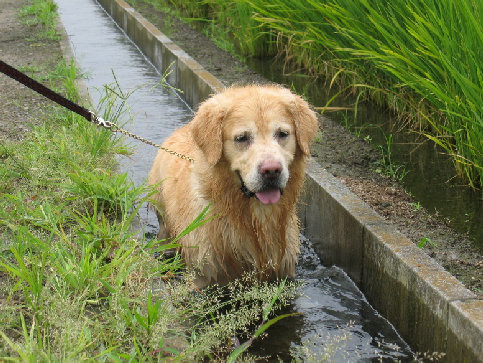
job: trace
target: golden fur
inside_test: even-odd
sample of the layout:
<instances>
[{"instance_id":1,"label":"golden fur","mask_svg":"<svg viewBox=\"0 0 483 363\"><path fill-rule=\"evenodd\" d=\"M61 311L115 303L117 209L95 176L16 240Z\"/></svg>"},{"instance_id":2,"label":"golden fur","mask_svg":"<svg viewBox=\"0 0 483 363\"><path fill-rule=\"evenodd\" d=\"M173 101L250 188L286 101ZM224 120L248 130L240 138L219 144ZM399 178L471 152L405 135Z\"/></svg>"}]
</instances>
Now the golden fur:
<instances>
[{"instance_id":1,"label":"golden fur","mask_svg":"<svg viewBox=\"0 0 483 363\"><path fill-rule=\"evenodd\" d=\"M196 284L200 287L213 283L224 284L248 271L256 271L260 279L270 279L294 275L299 247L299 223L296 214L296 201L304 180L305 160L309 155L309 145L318 129L318 123L314 113L302 98L281 87L252 85L229 88L204 102L191 122L173 133L162 146L194 158L194 163L173 156L163 151L159 151L148 177L148 184L159 184L159 192L154 197L160 223L160 238L178 235L211 202L210 212L217 217L180 239L182 255L187 265L197 271ZM247 197L241 190L241 179L250 191L257 196Z\"/></svg>"}]
</instances>

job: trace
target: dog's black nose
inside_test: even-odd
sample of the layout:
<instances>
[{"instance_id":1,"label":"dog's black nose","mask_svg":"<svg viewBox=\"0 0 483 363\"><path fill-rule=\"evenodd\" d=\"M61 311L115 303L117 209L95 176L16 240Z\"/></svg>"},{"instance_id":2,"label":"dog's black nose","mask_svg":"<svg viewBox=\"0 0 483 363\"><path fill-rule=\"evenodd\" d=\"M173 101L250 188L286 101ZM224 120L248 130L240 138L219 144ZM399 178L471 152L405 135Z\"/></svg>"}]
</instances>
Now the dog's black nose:
<instances>
[{"instance_id":1,"label":"dog's black nose","mask_svg":"<svg viewBox=\"0 0 483 363\"><path fill-rule=\"evenodd\" d=\"M281 163L277 161L269 160L270 161L265 161L260 164L259 167L259 171L263 178L269 179L273 179L279 177L282 171L282 165Z\"/></svg>"}]
</instances>

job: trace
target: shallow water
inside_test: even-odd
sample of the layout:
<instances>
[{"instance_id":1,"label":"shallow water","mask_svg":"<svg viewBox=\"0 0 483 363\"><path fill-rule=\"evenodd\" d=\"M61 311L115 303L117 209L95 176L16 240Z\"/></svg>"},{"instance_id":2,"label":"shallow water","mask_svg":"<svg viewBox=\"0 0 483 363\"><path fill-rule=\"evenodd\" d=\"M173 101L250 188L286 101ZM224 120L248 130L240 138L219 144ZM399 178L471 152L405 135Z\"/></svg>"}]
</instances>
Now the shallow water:
<instances>
[{"instance_id":1,"label":"shallow water","mask_svg":"<svg viewBox=\"0 0 483 363\"><path fill-rule=\"evenodd\" d=\"M104 85L114 86L115 78L124 94L133 93L127 100L128 109L123 122L127 122L124 128L157 143L162 143L173 131L189 121L193 115L192 111L182 99L167 89L159 86L162 76L117 26L97 2L90 0L56 0L62 22L70 40L76 60L83 74L87 76L86 82L94 105L98 105L100 100L104 95L103 91ZM126 172L136 185L140 185L146 178L157 151L155 147L133 140L127 140L134 153L128 157L118 157L120 171ZM153 211L144 206L140 211L141 223L146 233L151 233L158 228L157 219Z\"/></svg>"},{"instance_id":2,"label":"shallow water","mask_svg":"<svg viewBox=\"0 0 483 363\"><path fill-rule=\"evenodd\" d=\"M370 306L363 295L340 268L322 266L309 241L303 238L303 249L297 271L297 279L305 284L299 297L294 300L289 310L304 313L295 317L284 319L272 327L267 337L254 347L256 355L278 354L284 359L289 358L289 350L306 349L316 361L324 357L340 362L369 360L376 360L380 358L401 359L411 356L410 350L391 325ZM160 87L151 87L160 81L161 76L94 0L56 0L61 18L75 52L76 60L82 71L88 75L87 83L93 102L97 104L102 95L97 91L113 81L113 71L123 91L137 90L128 100L133 118L124 128L160 143L175 129L184 124L192 117L192 112L180 98ZM154 147L133 140L134 154L129 157L119 157L120 171L127 171L137 186L144 182L157 151ZM155 233L158 227L154 213L145 207L139 213L145 233Z\"/></svg>"},{"instance_id":3,"label":"shallow water","mask_svg":"<svg viewBox=\"0 0 483 363\"><path fill-rule=\"evenodd\" d=\"M269 355L273 357L277 355L284 361L295 355L301 357L305 361L319 362L324 361L336 362L377 361L381 359L392 361L397 360L405 361L412 357L411 350L397 333L393 326L374 309L342 269L335 266L324 267L308 239L302 236L301 254L297 267L297 281L303 283L299 295L283 313L292 313L296 312L302 314L283 319L271 328L267 337L254 345L254 352L260 356Z\"/></svg>"}]
</instances>

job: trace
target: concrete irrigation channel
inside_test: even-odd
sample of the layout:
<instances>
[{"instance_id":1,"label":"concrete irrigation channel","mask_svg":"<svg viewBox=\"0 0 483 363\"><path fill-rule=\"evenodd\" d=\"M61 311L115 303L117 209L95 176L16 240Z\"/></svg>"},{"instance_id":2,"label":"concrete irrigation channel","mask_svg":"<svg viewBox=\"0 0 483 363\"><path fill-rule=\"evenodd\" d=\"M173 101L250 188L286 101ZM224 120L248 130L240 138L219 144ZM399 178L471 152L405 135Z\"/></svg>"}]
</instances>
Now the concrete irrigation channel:
<instances>
[{"instance_id":1,"label":"concrete irrigation channel","mask_svg":"<svg viewBox=\"0 0 483 363\"><path fill-rule=\"evenodd\" d=\"M445 360L449 362L468 362L483 361L483 302L451 275L386 222L335 178L313 162L309 162L305 186L299 209L305 236L311 240L317 253L322 256L325 264L339 266L357 285L372 306L393 324L399 333L415 352L442 352L446 354ZM104 8L157 69L162 74L170 65L173 71L168 78L171 85L181 90L185 100L194 110L201 101L224 88L223 84L126 3L121 0L98 0Z\"/></svg>"}]
</instances>

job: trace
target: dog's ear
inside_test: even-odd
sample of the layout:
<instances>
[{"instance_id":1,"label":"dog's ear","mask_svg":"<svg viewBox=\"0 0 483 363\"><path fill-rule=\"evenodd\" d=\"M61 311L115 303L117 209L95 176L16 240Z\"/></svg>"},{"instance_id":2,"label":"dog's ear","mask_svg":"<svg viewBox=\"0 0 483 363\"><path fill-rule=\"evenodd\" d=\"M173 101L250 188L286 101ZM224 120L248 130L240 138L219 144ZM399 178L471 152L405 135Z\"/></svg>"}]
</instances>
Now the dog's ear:
<instances>
[{"instance_id":1,"label":"dog's ear","mask_svg":"<svg viewBox=\"0 0 483 363\"><path fill-rule=\"evenodd\" d=\"M319 129L319 123L316 115L307 102L301 97L290 92L291 96L289 110L292 115L295 125L296 138L298 145L305 156L310 156L309 146Z\"/></svg>"},{"instance_id":2,"label":"dog's ear","mask_svg":"<svg viewBox=\"0 0 483 363\"><path fill-rule=\"evenodd\" d=\"M225 117L226 111L219 101L216 95L201 104L194 118L191 122L191 134L198 147L202 150L209 164L214 165L218 162L221 157L223 148L223 141L222 124Z\"/></svg>"}]
</instances>

